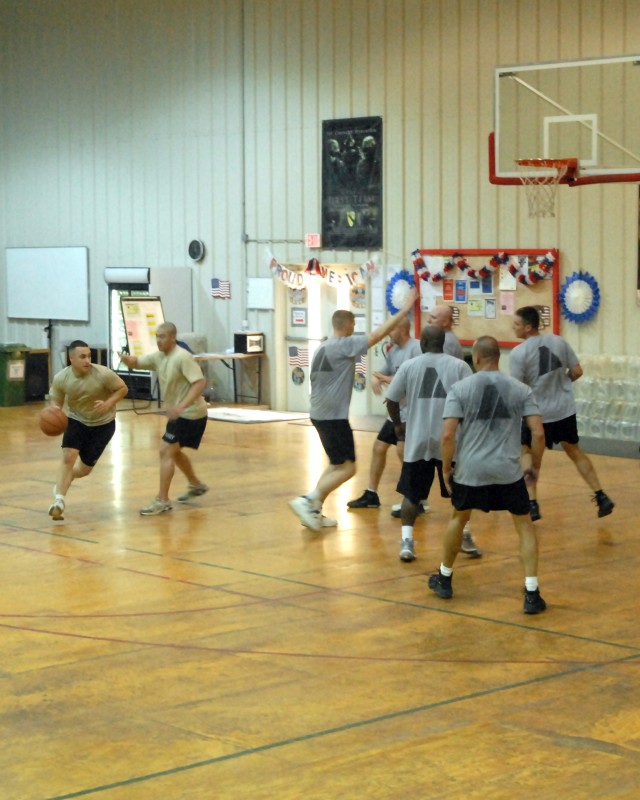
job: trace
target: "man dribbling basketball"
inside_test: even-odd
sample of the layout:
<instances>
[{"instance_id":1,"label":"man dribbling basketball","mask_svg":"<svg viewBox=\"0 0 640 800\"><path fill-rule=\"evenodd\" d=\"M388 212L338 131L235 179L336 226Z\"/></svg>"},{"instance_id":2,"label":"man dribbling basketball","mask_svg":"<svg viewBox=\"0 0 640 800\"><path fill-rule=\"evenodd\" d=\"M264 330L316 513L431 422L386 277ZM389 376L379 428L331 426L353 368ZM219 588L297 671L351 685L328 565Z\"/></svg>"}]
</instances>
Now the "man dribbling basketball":
<instances>
[{"instance_id":1,"label":"man dribbling basketball","mask_svg":"<svg viewBox=\"0 0 640 800\"><path fill-rule=\"evenodd\" d=\"M127 394L128 388L122 379L111 369L91 363L91 350L84 341L74 340L68 348L70 366L55 374L49 394L52 404L61 408L66 400L69 423L62 440L63 455L54 492L54 501L49 508L48 514L55 520L62 520L65 508L65 497L72 480L89 475L115 432L116 403Z\"/></svg>"}]
</instances>

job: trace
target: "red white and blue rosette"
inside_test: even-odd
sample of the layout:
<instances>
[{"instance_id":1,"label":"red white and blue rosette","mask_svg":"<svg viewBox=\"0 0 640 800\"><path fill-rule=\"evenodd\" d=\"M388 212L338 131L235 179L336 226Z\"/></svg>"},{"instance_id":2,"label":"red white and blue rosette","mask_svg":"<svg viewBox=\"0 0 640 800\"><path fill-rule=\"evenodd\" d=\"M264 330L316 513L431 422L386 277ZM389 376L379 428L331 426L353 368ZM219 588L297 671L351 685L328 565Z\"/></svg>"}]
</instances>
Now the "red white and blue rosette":
<instances>
[{"instance_id":1,"label":"red white and blue rosette","mask_svg":"<svg viewBox=\"0 0 640 800\"><path fill-rule=\"evenodd\" d=\"M389 313L393 315L399 312L406 302L410 291L415 285L413 274L405 270L401 270L393 275L389 282L386 292L386 303Z\"/></svg>"},{"instance_id":2,"label":"red white and blue rosette","mask_svg":"<svg viewBox=\"0 0 640 800\"><path fill-rule=\"evenodd\" d=\"M561 310L564 317L570 321L579 324L586 322L595 316L599 308L600 302L600 292L597 282L593 276L588 273L579 271L568 276L561 288L559 297Z\"/></svg>"}]
</instances>

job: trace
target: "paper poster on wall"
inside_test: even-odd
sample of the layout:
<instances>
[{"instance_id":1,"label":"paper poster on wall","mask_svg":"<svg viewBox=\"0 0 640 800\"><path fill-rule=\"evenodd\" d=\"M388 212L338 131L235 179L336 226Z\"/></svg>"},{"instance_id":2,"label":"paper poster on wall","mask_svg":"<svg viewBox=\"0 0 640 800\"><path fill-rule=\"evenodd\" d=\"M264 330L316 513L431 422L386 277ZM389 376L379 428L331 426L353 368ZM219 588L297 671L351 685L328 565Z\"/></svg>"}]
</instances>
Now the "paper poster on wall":
<instances>
[{"instance_id":1,"label":"paper poster on wall","mask_svg":"<svg viewBox=\"0 0 640 800\"><path fill-rule=\"evenodd\" d=\"M129 354L135 356L142 356L157 352L156 335L157 327L165 321L160 297L134 297L124 296L120 298Z\"/></svg>"},{"instance_id":2,"label":"paper poster on wall","mask_svg":"<svg viewBox=\"0 0 640 800\"><path fill-rule=\"evenodd\" d=\"M499 289L502 291L515 291L517 287L517 278L509 272L508 265L501 265L499 272Z\"/></svg>"},{"instance_id":3,"label":"paper poster on wall","mask_svg":"<svg viewBox=\"0 0 640 800\"><path fill-rule=\"evenodd\" d=\"M496 298L486 298L484 302L485 304L485 311L484 316L488 319L496 319Z\"/></svg>"},{"instance_id":4,"label":"paper poster on wall","mask_svg":"<svg viewBox=\"0 0 640 800\"><path fill-rule=\"evenodd\" d=\"M470 298L468 303L467 312L467 316L472 317L481 317L485 316L484 311L484 303L483 299L479 298Z\"/></svg>"},{"instance_id":5,"label":"paper poster on wall","mask_svg":"<svg viewBox=\"0 0 640 800\"><path fill-rule=\"evenodd\" d=\"M307 327L307 309L300 307L292 307L291 310L291 327Z\"/></svg>"},{"instance_id":6,"label":"paper poster on wall","mask_svg":"<svg viewBox=\"0 0 640 800\"><path fill-rule=\"evenodd\" d=\"M509 291L505 291L500 293L500 309L502 314L507 315L514 315L514 308L515 294Z\"/></svg>"},{"instance_id":7,"label":"paper poster on wall","mask_svg":"<svg viewBox=\"0 0 640 800\"><path fill-rule=\"evenodd\" d=\"M468 291L468 282L465 280L455 280L455 301L458 303L467 303Z\"/></svg>"},{"instance_id":8,"label":"paper poster on wall","mask_svg":"<svg viewBox=\"0 0 640 800\"><path fill-rule=\"evenodd\" d=\"M453 280L447 279L442 281L442 297L445 302L453 302L455 298L454 297L454 293L455 289Z\"/></svg>"},{"instance_id":9,"label":"paper poster on wall","mask_svg":"<svg viewBox=\"0 0 640 800\"><path fill-rule=\"evenodd\" d=\"M325 249L379 249L382 245L383 219L382 195L383 124L382 117L363 117L349 119L327 120L322 122L322 244Z\"/></svg>"}]
</instances>

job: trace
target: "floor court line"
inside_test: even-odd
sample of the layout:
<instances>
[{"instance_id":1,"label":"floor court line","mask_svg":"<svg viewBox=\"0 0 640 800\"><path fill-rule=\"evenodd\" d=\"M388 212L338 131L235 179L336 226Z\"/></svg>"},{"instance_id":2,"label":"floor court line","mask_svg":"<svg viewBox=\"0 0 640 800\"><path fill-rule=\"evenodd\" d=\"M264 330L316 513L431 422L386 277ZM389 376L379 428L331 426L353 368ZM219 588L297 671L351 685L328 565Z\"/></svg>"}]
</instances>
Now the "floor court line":
<instances>
[{"instance_id":1,"label":"floor court line","mask_svg":"<svg viewBox=\"0 0 640 800\"><path fill-rule=\"evenodd\" d=\"M416 714L429 712L448 706L537 684L574 676L582 672L601 669L633 660L637 656L627 656L619 659L609 660L593 665L580 666L576 668L496 687L486 690L471 693L425 705L417 706L322 730L250 748L233 753L208 759L107 784L47 798L47 800L70 800L136 784L237 759L248 757L272 750L292 746L297 744L347 732L360 728L398 719Z\"/></svg>"}]
</instances>

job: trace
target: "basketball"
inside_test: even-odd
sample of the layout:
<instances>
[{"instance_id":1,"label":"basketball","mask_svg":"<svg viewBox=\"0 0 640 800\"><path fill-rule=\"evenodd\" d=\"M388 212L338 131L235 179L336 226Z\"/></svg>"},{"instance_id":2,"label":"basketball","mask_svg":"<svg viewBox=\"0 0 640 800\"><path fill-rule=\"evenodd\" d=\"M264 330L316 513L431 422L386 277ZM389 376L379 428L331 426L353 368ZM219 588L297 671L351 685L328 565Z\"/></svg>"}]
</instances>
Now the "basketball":
<instances>
[{"instance_id":1,"label":"basketball","mask_svg":"<svg viewBox=\"0 0 640 800\"><path fill-rule=\"evenodd\" d=\"M67 429L68 423L68 418L62 409L56 406L49 406L40 411L39 424L41 431L48 436L57 436L61 434Z\"/></svg>"}]
</instances>

